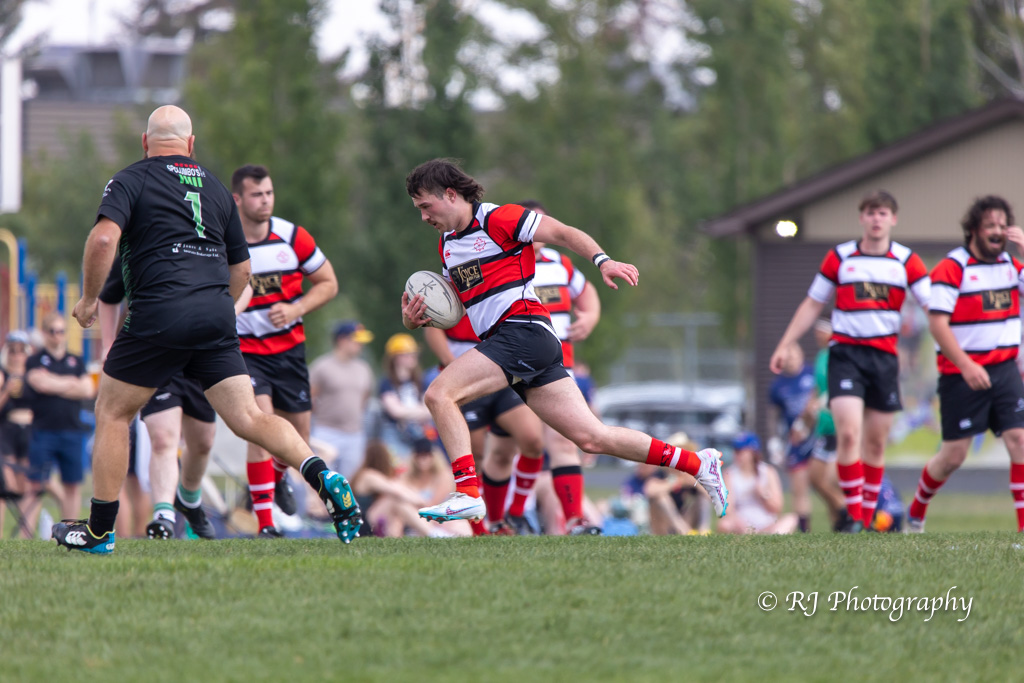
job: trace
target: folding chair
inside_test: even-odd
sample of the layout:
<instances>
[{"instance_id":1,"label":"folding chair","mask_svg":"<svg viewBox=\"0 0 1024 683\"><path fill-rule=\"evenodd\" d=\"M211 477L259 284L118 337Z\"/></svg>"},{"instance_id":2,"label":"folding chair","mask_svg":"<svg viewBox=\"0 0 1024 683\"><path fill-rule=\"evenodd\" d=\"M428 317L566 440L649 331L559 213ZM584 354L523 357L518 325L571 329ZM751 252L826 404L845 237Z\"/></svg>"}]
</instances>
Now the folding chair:
<instances>
[{"instance_id":1,"label":"folding chair","mask_svg":"<svg viewBox=\"0 0 1024 683\"><path fill-rule=\"evenodd\" d=\"M23 495L11 490L10 483L16 473L25 474L26 468L0 456L0 498L12 515L16 522L15 536L18 529L24 531L26 535L31 536L34 532L29 527L19 505ZM4 529L0 528L0 536Z\"/></svg>"}]
</instances>

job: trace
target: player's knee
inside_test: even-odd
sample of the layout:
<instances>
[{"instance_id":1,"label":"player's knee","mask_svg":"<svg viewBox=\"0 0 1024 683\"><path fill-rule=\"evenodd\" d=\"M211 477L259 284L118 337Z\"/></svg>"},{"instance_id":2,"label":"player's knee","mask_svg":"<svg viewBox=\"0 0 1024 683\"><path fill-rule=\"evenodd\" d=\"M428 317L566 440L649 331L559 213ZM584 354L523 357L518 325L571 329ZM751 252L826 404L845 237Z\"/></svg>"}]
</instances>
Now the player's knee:
<instances>
[{"instance_id":1,"label":"player's knee","mask_svg":"<svg viewBox=\"0 0 1024 683\"><path fill-rule=\"evenodd\" d=\"M541 457L544 450L544 444L543 439L539 434L536 438L532 437L522 439L517 442L520 450L526 457Z\"/></svg>"},{"instance_id":2,"label":"player's knee","mask_svg":"<svg viewBox=\"0 0 1024 683\"><path fill-rule=\"evenodd\" d=\"M211 452L214 444L216 430L215 423L194 423L190 425L186 425L185 434L185 442L189 450L199 455L207 454Z\"/></svg>"},{"instance_id":3,"label":"player's knee","mask_svg":"<svg viewBox=\"0 0 1024 683\"><path fill-rule=\"evenodd\" d=\"M848 451L857 449L859 446L859 438L857 432L854 430L845 430L837 432L837 450Z\"/></svg>"},{"instance_id":4,"label":"player's knee","mask_svg":"<svg viewBox=\"0 0 1024 683\"><path fill-rule=\"evenodd\" d=\"M133 410L129 407L118 401L112 400L106 395L101 395L97 400L95 404L94 411L97 421L130 423L134 418L137 409Z\"/></svg>"},{"instance_id":5,"label":"player's knee","mask_svg":"<svg viewBox=\"0 0 1024 683\"><path fill-rule=\"evenodd\" d=\"M221 415L229 428L236 436L250 442L254 441L257 434L259 424L267 417L253 401L250 406L241 406Z\"/></svg>"},{"instance_id":6,"label":"player's knee","mask_svg":"<svg viewBox=\"0 0 1024 683\"><path fill-rule=\"evenodd\" d=\"M590 454L596 454L609 453L611 450L603 432L585 430L573 435L569 437L583 452Z\"/></svg>"},{"instance_id":7,"label":"player's knee","mask_svg":"<svg viewBox=\"0 0 1024 683\"><path fill-rule=\"evenodd\" d=\"M495 466L506 468L512 466L515 458L515 453L493 451L488 455L488 459L492 461Z\"/></svg>"},{"instance_id":8,"label":"player's knee","mask_svg":"<svg viewBox=\"0 0 1024 683\"><path fill-rule=\"evenodd\" d=\"M194 449L198 454L208 454L213 451L214 439L211 435L209 438L205 437L196 441Z\"/></svg>"},{"instance_id":9,"label":"player's knee","mask_svg":"<svg viewBox=\"0 0 1024 683\"><path fill-rule=\"evenodd\" d=\"M433 414L439 406L453 403L454 399L445 392L442 387L441 388L436 381L428 386L423 396L423 400L429 411Z\"/></svg>"},{"instance_id":10,"label":"player's knee","mask_svg":"<svg viewBox=\"0 0 1024 683\"><path fill-rule=\"evenodd\" d=\"M968 448L947 450L941 459L940 464L947 473L947 476L957 469L962 466L966 459L968 452Z\"/></svg>"},{"instance_id":11,"label":"player's knee","mask_svg":"<svg viewBox=\"0 0 1024 683\"><path fill-rule=\"evenodd\" d=\"M1024 456L1024 429L1013 429L1005 431L1003 435L1005 444L1013 462L1020 462Z\"/></svg>"},{"instance_id":12,"label":"player's knee","mask_svg":"<svg viewBox=\"0 0 1024 683\"><path fill-rule=\"evenodd\" d=\"M161 453L172 448L176 451L178 445L170 430L164 429L149 429L149 435L154 453Z\"/></svg>"}]
</instances>

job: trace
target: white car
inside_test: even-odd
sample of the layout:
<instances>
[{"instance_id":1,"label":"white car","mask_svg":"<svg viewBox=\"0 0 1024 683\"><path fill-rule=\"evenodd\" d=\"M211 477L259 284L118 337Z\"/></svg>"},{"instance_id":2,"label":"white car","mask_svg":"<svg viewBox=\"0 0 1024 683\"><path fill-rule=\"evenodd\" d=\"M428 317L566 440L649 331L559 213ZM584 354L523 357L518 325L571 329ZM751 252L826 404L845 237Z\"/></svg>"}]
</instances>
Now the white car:
<instances>
[{"instance_id":1,"label":"white car","mask_svg":"<svg viewBox=\"0 0 1024 683\"><path fill-rule=\"evenodd\" d=\"M594 401L595 407L606 424L632 428L660 439L666 439L675 432L682 431L703 447L729 448L734 436L742 428L746 406L746 391L739 382L704 382L692 383L670 382L640 382L604 386L596 390Z\"/></svg>"}]
</instances>

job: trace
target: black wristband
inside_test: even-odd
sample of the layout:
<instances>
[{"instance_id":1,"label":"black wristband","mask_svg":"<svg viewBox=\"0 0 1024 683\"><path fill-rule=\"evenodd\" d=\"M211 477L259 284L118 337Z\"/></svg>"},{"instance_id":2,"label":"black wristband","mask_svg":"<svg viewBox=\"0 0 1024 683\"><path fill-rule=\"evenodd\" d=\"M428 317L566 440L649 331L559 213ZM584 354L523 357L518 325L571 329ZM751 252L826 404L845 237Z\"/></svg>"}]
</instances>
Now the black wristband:
<instances>
[{"instance_id":1,"label":"black wristband","mask_svg":"<svg viewBox=\"0 0 1024 683\"><path fill-rule=\"evenodd\" d=\"M612 259L604 252L599 252L592 257L592 260L595 266L599 268L602 263L603 263Z\"/></svg>"}]
</instances>

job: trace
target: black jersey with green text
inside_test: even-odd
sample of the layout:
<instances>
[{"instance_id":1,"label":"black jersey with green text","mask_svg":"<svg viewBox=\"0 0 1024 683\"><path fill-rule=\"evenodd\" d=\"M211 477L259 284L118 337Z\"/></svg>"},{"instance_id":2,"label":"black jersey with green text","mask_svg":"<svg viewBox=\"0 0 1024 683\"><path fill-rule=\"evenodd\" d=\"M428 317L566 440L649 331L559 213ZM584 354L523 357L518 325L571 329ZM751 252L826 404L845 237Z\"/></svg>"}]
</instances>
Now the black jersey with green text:
<instances>
[{"instance_id":1,"label":"black jersey with green text","mask_svg":"<svg viewBox=\"0 0 1024 683\"><path fill-rule=\"evenodd\" d=\"M128 313L122 332L159 345L176 348L217 348L237 344L233 303L229 290L229 266L248 260L248 247L231 193L208 171L186 156L159 156L138 161L117 173L107 184L97 215L114 221L122 230L119 247Z\"/></svg>"}]
</instances>

